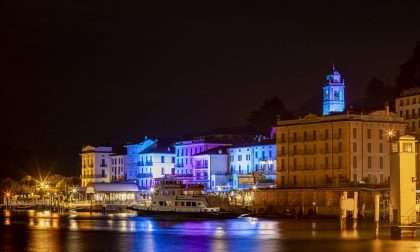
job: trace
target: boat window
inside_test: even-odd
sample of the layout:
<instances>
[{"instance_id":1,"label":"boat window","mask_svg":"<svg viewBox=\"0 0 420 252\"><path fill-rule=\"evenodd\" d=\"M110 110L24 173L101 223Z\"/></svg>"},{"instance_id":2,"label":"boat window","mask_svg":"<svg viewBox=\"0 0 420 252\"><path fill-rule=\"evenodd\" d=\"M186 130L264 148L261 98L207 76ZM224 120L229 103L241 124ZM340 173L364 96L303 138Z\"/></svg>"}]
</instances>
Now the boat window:
<instances>
[{"instance_id":1,"label":"boat window","mask_svg":"<svg viewBox=\"0 0 420 252\"><path fill-rule=\"evenodd\" d=\"M196 202L192 202L192 206L196 206Z\"/></svg>"},{"instance_id":2,"label":"boat window","mask_svg":"<svg viewBox=\"0 0 420 252\"><path fill-rule=\"evenodd\" d=\"M186 202L186 206L191 206L191 202Z\"/></svg>"},{"instance_id":3,"label":"boat window","mask_svg":"<svg viewBox=\"0 0 420 252\"><path fill-rule=\"evenodd\" d=\"M181 206L184 206L186 204L183 202L181 202Z\"/></svg>"}]
</instances>

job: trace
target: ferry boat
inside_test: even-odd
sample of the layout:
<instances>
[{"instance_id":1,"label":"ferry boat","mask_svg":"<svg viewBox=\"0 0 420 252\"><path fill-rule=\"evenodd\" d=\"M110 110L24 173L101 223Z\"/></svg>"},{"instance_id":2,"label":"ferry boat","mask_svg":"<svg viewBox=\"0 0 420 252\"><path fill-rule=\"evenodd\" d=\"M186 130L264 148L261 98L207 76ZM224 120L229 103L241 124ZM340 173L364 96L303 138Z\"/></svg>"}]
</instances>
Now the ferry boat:
<instances>
[{"instance_id":1,"label":"ferry boat","mask_svg":"<svg viewBox=\"0 0 420 252\"><path fill-rule=\"evenodd\" d=\"M140 206L136 208L136 210L139 216L146 216L165 219L226 219L239 217L239 215L233 212L221 211L219 207L210 207L203 193L204 187L203 185L199 184L186 185L182 183L182 180L173 178L157 178L153 189L151 203L147 206Z\"/></svg>"}]
</instances>

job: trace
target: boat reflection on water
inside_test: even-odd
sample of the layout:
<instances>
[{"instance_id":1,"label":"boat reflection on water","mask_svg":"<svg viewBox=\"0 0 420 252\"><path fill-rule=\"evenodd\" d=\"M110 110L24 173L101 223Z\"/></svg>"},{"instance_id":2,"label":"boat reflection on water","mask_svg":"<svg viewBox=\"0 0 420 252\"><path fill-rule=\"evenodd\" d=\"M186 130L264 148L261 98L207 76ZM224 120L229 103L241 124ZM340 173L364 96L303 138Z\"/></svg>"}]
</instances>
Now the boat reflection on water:
<instances>
[{"instance_id":1,"label":"boat reflection on water","mask_svg":"<svg viewBox=\"0 0 420 252\"><path fill-rule=\"evenodd\" d=\"M305 250L320 251L420 251L420 240L395 241L389 239L387 228L382 229L380 239L373 239L374 233L373 225L361 223L358 229L341 230L339 220L272 220L246 217L237 219L192 221L164 221L146 217L140 217L130 214L121 215L93 216L81 214L73 215L56 215L51 213L21 212L10 212L4 211L2 215L3 221L0 222L0 251L18 251L22 250L39 251L58 251L62 250L71 251L150 251L230 251L234 250L253 251L301 251Z\"/></svg>"}]
</instances>

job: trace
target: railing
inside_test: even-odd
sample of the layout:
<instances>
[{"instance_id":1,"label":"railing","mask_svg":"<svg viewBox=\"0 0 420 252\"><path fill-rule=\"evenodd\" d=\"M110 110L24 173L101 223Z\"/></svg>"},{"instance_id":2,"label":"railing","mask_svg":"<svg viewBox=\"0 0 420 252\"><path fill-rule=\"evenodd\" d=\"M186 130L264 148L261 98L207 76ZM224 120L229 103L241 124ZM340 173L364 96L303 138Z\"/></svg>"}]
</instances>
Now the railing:
<instances>
[{"instance_id":1,"label":"railing","mask_svg":"<svg viewBox=\"0 0 420 252\"><path fill-rule=\"evenodd\" d=\"M179 168L183 168L185 166L182 164L176 164L175 167Z\"/></svg>"},{"instance_id":2,"label":"railing","mask_svg":"<svg viewBox=\"0 0 420 252\"><path fill-rule=\"evenodd\" d=\"M208 165L197 165L192 168L196 169L204 169L208 168Z\"/></svg>"},{"instance_id":3,"label":"railing","mask_svg":"<svg viewBox=\"0 0 420 252\"><path fill-rule=\"evenodd\" d=\"M97 178L107 178L107 174L92 174L90 175L81 175L80 178L82 179Z\"/></svg>"},{"instance_id":4,"label":"railing","mask_svg":"<svg viewBox=\"0 0 420 252\"><path fill-rule=\"evenodd\" d=\"M149 178L153 177L152 173L140 173L135 176L138 178Z\"/></svg>"}]
</instances>

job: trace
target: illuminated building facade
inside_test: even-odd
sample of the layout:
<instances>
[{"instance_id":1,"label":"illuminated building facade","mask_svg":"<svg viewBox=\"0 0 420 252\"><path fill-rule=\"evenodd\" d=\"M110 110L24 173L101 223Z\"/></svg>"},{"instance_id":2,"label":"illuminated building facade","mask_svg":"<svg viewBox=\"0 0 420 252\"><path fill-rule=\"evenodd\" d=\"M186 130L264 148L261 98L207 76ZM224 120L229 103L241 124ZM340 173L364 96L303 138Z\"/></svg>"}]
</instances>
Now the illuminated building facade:
<instances>
[{"instance_id":1,"label":"illuminated building facade","mask_svg":"<svg viewBox=\"0 0 420 252\"><path fill-rule=\"evenodd\" d=\"M82 152L80 154L81 157L82 171L81 175L82 187L86 187L87 183L110 183L112 178L111 175L111 161L112 147L108 146L96 146L98 147L88 145L82 148Z\"/></svg>"},{"instance_id":2,"label":"illuminated building facade","mask_svg":"<svg viewBox=\"0 0 420 252\"><path fill-rule=\"evenodd\" d=\"M308 115L301 119L282 121L277 121L277 141L277 186L305 186L347 185L352 182L379 184L386 184L390 175L390 162L389 158L390 150L389 136L396 136L405 134L406 122L396 114L389 112L388 106L385 110L376 111L366 115L347 114L324 116Z\"/></svg>"},{"instance_id":3,"label":"illuminated building facade","mask_svg":"<svg viewBox=\"0 0 420 252\"><path fill-rule=\"evenodd\" d=\"M230 144L219 142L211 142L204 140L191 140L189 141L184 141L176 142L174 146L175 150L175 175L180 178L184 178L184 183L189 183L192 181L195 174L193 170L193 156L198 153L204 152L211 149L221 146L230 146Z\"/></svg>"},{"instance_id":4,"label":"illuminated building facade","mask_svg":"<svg viewBox=\"0 0 420 252\"><path fill-rule=\"evenodd\" d=\"M403 91L400 95L400 97L396 98L395 103L396 111L399 116L403 118L407 123L407 130L408 134L412 135L419 139L420 135L420 88L416 87ZM420 179L420 157L418 154L416 157L416 177ZM420 147L419 142L415 142L416 147L417 151ZM420 184L417 184L417 185L420 190Z\"/></svg>"},{"instance_id":5,"label":"illuminated building facade","mask_svg":"<svg viewBox=\"0 0 420 252\"><path fill-rule=\"evenodd\" d=\"M260 141L250 143L242 145L233 146L228 149L230 174L232 174L232 185L233 189L249 188L254 185L254 180L255 172L259 173L259 178L263 178L267 181L275 181L276 177L276 146L275 139L265 139Z\"/></svg>"},{"instance_id":6,"label":"illuminated building facade","mask_svg":"<svg viewBox=\"0 0 420 252\"><path fill-rule=\"evenodd\" d=\"M340 74L335 68L333 64L333 69L332 73L328 74L326 78L326 82L323 86L323 115L329 115L335 112L343 112L345 108L345 94L344 90L345 86Z\"/></svg>"},{"instance_id":7,"label":"illuminated building facade","mask_svg":"<svg viewBox=\"0 0 420 252\"><path fill-rule=\"evenodd\" d=\"M127 162L126 149L124 148L110 155L111 161L111 180L114 181L125 181L127 177Z\"/></svg>"},{"instance_id":8,"label":"illuminated building facade","mask_svg":"<svg viewBox=\"0 0 420 252\"><path fill-rule=\"evenodd\" d=\"M396 98L395 105L397 114L401 117L405 119L407 123L407 130L410 134L417 135L417 137L420 132L420 88L411 88L411 89L403 91L400 96L401 97Z\"/></svg>"},{"instance_id":9,"label":"illuminated building facade","mask_svg":"<svg viewBox=\"0 0 420 252\"><path fill-rule=\"evenodd\" d=\"M156 142L152 140L145 137L145 140L141 141L127 143L127 144L123 146L127 148L126 165L127 163L127 180L130 181L137 181L137 174L139 173L140 161L139 157L139 153L145 150L156 143Z\"/></svg>"},{"instance_id":10,"label":"illuminated building facade","mask_svg":"<svg viewBox=\"0 0 420 252\"><path fill-rule=\"evenodd\" d=\"M138 168L136 178L138 186L143 190L147 190L153 187L153 179L156 178L162 177L166 175L171 175L174 171L175 156L173 148L169 146L163 145L159 145L159 142L156 142L150 146L146 149L142 151L138 154Z\"/></svg>"},{"instance_id":11,"label":"illuminated building facade","mask_svg":"<svg viewBox=\"0 0 420 252\"><path fill-rule=\"evenodd\" d=\"M228 172L228 159L227 150L225 146L219 146L199 153L193 154L192 159L192 165L193 175L192 179L189 183L197 184L201 184L205 185L206 190L216 191L218 187L223 187L227 184L229 179Z\"/></svg>"}]
</instances>

